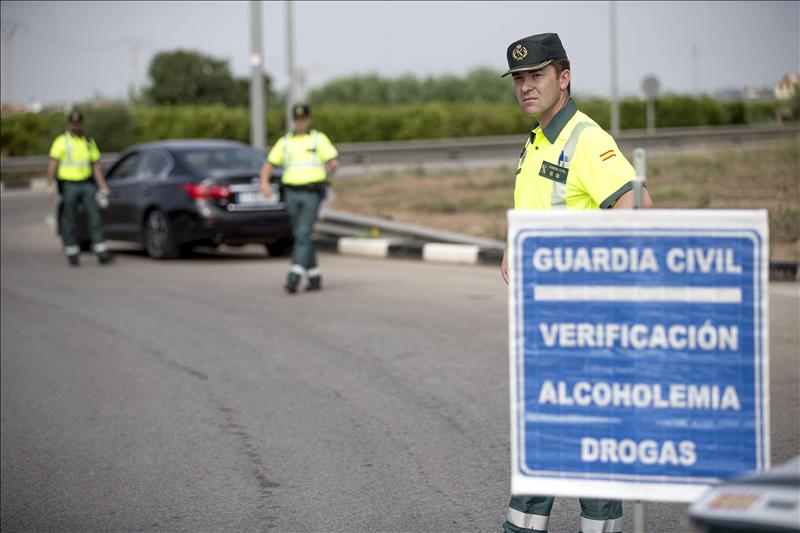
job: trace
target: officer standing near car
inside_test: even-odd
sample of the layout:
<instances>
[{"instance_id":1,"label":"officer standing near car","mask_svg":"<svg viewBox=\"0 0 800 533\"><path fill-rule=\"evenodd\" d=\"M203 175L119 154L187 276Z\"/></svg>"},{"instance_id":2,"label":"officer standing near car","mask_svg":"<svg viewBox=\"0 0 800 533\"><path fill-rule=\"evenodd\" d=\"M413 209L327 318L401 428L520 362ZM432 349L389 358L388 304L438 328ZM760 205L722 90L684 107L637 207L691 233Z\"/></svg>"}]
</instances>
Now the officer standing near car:
<instances>
[{"instance_id":1,"label":"officer standing near car","mask_svg":"<svg viewBox=\"0 0 800 533\"><path fill-rule=\"evenodd\" d=\"M269 181L273 167L283 167L281 183L291 220L293 235L292 261L284 287L289 294L295 293L305 273L307 277L307 290L321 290L321 273L317 263L315 247L312 236L320 205L326 194L329 177L338 166L338 152L325 134L311 128L311 113L308 105L298 104L293 107L294 130L281 137L272 148L260 173L260 186L263 196L272 196L272 190Z\"/></svg>"},{"instance_id":2,"label":"officer standing near car","mask_svg":"<svg viewBox=\"0 0 800 533\"><path fill-rule=\"evenodd\" d=\"M507 49L508 70L503 76L512 75L516 98L523 110L535 120L522 152L516 173L514 208L520 210L548 210L553 209L586 210L634 207L633 181L636 172L620 151L613 137L598 126L596 122L578 110L575 101L571 99L571 71L567 55L557 34L547 33L523 38L513 42ZM554 498L550 496L531 496L512 496L503 530L512 533L535 533L547 531ZM622 502L617 500L581 498L581 532L586 533L613 533L622 531ZM502 278L508 283L508 260L506 246L501 267ZM642 207L651 208L653 203L644 188L642 194Z\"/></svg>"},{"instance_id":3,"label":"officer standing near car","mask_svg":"<svg viewBox=\"0 0 800 533\"><path fill-rule=\"evenodd\" d=\"M46 191L48 199L55 197L55 180L58 179L58 189L62 197L61 234L65 253L71 266L78 266L80 249L76 234L76 212L78 204L83 205L87 216L92 247L98 258L99 264L108 264L113 258L104 239L100 209L97 202L99 189L101 202L109 192L99 164L101 154L93 138L84 135L84 127L83 118L80 112L74 111L69 114L67 131L56 138L52 144L49 153L50 160L48 165Z\"/></svg>"}]
</instances>

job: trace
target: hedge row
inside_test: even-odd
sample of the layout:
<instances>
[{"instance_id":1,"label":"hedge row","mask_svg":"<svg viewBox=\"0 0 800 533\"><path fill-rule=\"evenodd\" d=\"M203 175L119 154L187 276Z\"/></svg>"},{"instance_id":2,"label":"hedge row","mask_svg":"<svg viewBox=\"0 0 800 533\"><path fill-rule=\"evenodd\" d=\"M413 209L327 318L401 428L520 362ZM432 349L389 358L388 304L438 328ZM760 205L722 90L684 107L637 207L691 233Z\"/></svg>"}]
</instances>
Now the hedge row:
<instances>
[{"instance_id":1,"label":"hedge row","mask_svg":"<svg viewBox=\"0 0 800 533\"><path fill-rule=\"evenodd\" d=\"M531 121L515 104L493 103L430 103L396 106L327 105L314 107L315 127L325 132L337 143L499 135L514 134L527 130ZM134 143L171 138L222 138L249 142L249 110L243 107L205 106L185 107L131 107L121 104L83 107L87 132L95 138L104 152L116 152ZM771 122L786 104L775 102L758 103L737 101L727 102L678 96L669 96L656 100L656 127L688 127ZM64 114L52 112L3 116L0 125L0 149L4 157L46 154L52 139L65 128ZM620 102L621 129L637 129L646 127L646 110L644 101L629 99ZM607 130L610 126L610 111L608 102L600 100L578 100L579 107ZM284 109L270 109L265 120L269 144L273 143L284 131ZM797 120L798 110L790 109L788 118Z\"/></svg>"}]
</instances>

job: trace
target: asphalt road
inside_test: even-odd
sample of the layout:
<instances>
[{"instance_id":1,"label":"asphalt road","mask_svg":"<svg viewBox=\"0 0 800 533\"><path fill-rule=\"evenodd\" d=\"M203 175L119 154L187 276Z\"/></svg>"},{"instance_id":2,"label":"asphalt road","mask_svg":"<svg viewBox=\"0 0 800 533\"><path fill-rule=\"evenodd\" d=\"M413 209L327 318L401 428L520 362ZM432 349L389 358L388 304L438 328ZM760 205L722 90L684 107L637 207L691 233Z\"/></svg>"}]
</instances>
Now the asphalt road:
<instances>
[{"instance_id":1,"label":"asphalt road","mask_svg":"<svg viewBox=\"0 0 800 533\"><path fill-rule=\"evenodd\" d=\"M326 287L322 293L286 296L280 288L288 261L266 258L257 247L200 254L190 260L155 262L126 247L117 247L117 262L101 268L90 254L83 255L80 269L69 269L51 228L44 223L48 210L38 190L2 194L2 430L2 531L96 531L497 532L505 516L509 486L509 441L506 291L496 268L321 255ZM772 441L773 463L781 462L800 452L798 283L774 283L770 286ZM685 531L685 504L648 504L648 532ZM559 498L553 511L552 533L578 529L578 504L574 499ZM626 531L632 531L632 506L626 507Z\"/></svg>"}]
</instances>

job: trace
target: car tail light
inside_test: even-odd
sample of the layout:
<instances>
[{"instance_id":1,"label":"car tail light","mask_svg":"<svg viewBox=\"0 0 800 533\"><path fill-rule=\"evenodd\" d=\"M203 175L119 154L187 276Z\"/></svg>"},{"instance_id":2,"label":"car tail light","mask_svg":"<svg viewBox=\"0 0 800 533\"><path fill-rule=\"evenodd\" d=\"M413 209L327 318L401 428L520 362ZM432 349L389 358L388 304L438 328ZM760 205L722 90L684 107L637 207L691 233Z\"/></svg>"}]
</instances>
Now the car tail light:
<instances>
[{"instance_id":1,"label":"car tail light","mask_svg":"<svg viewBox=\"0 0 800 533\"><path fill-rule=\"evenodd\" d=\"M184 188L185 190L192 199L213 199L217 200L222 199L228 199L231 194L230 190L227 186L221 185L214 185L190 183L185 183Z\"/></svg>"}]
</instances>

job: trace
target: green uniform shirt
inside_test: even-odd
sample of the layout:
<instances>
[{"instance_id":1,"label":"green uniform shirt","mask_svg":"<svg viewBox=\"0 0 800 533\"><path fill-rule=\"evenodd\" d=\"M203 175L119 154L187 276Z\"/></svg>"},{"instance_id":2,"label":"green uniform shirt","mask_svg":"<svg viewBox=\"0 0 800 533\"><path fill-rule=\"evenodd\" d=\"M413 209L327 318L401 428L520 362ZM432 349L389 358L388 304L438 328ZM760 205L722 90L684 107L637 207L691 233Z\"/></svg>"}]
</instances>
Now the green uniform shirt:
<instances>
[{"instance_id":1,"label":"green uniform shirt","mask_svg":"<svg viewBox=\"0 0 800 533\"><path fill-rule=\"evenodd\" d=\"M300 186L325 181L327 177L324 164L338 157L338 152L329 139L324 133L312 129L307 134L288 134L282 137L275 144L268 155L268 161L272 166L283 166L282 184Z\"/></svg>"},{"instance_id":2,"label":"green uniform shirt","mask_svg":"<svg viewBox=\"0 0 800 533\"><path fill-rule=\"evenodd\" d=\"M82 181L92 177L92 165L100 160L101 154L94 140L88 137L76 136L69 132L65 132L54 140L49 152L49 157L58 161L58 179L69 181Z\"/></svg>"},{"instance_id":3,"label":"green uniform shirt","mask_svg":"<svg viewBox=\"0 0 800 533\"><path fill-rule=\"evenodd\" d=\"M633 187L635 171L620 151L612 136L603 130L590 118L579 110L571 98L567 105L559 111L545 129L536 125L527 141L518 165L514 195L514 208L522 210L542 210L562 208L580 210L587 210L612 207L618 198ZM572 156L568 154L569 140L577 126L580 130Z\"/></svg>"}]
</instances>

